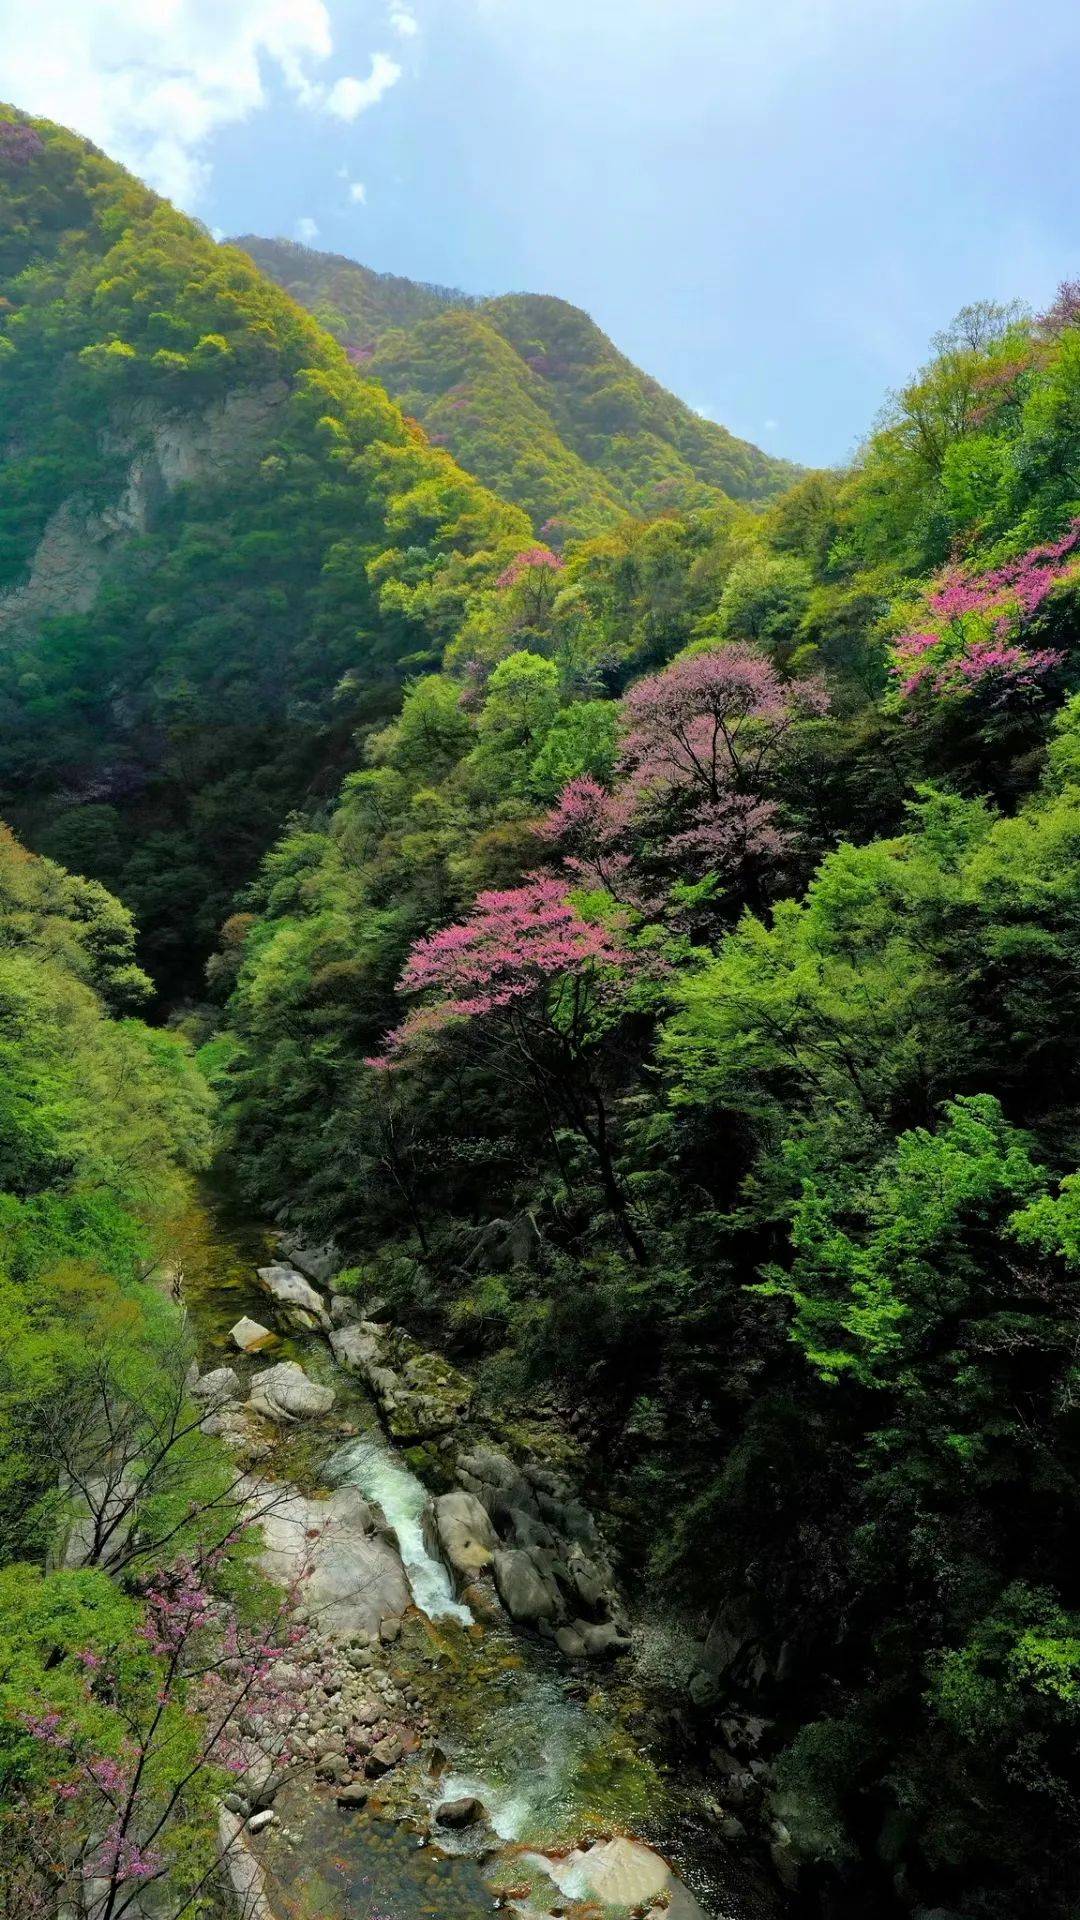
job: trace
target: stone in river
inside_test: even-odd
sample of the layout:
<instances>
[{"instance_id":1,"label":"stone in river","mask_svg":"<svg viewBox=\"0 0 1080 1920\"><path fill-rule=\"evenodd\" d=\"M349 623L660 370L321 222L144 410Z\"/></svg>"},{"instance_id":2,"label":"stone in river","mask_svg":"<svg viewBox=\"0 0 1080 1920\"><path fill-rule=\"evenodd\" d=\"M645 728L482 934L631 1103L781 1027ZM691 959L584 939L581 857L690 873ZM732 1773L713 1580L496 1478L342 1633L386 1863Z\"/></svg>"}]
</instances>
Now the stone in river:
<instances>
[{"instance_id":1,"label":"stone in river","mask_svg":"<svg viewBox=\"0 0 1080 1920\"><path fill-rule=\"evenodd\" d=\"M355 1782L339 1788L335 1797L338 1805L343 1807L356 1809L363 1808L367 1803L369 1796L369 1788L363 1782Z\"/></svg>"},{"instance_id":2,"label":"stone in river","mask_svg":"<svg viewBox=\"0 0 1080 1920\"><path fill-rule=\"evenodd\" d=\"M249 1404L253 1409L279 1422L288 1423L300 1418L325 1414L333 1407L335 1397L333 1388L321 1386L309 1380L302 1367L297 1362L283 1362L257 1375L252 1380Z\"/></svg>"},{"instance_id":3,"label":"stone in river","mask_svg":"<svg viewBox=\"0 0 1080 1920\"><path fill-rule=\"evenodd\" d=\"M329 1317L323 1298L311 1282L293 1268L281 1264L257 1269L257 1275L261 1286L296 1324L304 1328L319 1326L325 1329L329 1326Z\"/></svg>"},{"instance_id":4,"label":"stone in river","mask_svg":"<svg viewBox=\"0 0 1080 1920\"><path fill-rule=\"evenodd\" d=\"M219 1406L227 1402L236 1401L240 1399L240 1380L232 1367L223 1366L209 1371L193 1380L190 1387L191 1395L200 1401Z\"/></svg>"},{"instance_id":5,"label":"stone in river","mask_svg":"<svg viewBox=\"0 0 1080 1920\"><path fill-rule=\"evenodd\" d=\"M266 1575L288 1589L301 1579L305 1614L321 1633L334 1640L347 1641L363 1629L376 1634L385 1615L400 1615L410 1606L412 1597L400 1556L387 1539L367 1531L363 1523L364 1504L354 1488L344 1487L328 1499L308 1498L298 1493L275 1499L258 1517L265 1546L259 1564ZM370 1656L365 1649L354 1649L348 1656L351 1666Z\"/></svg>"},{"instance_id":6,"label":"stone in river","mask_svg":"<svg viewBox=\"0 0 1080 1920\"><path fill-rule=\"evenodd\" d=\"M244 1352L257 1352L276 1342L277 1337L271 1330L247 1317L243 1317L231 1330L230 1336L237 1348Z\"/></svg>"},{"instance_id":7,"label":"stone in river","mask_svg":"<svg viewBox=\"0 0 1080 1920\"><path fill-rule=\"evenodd\" d=\"M446 1828L460 1828L473 1824L483 1816L484 1810L482 1803L473 1796L462 1796L442 1803L437 1809L434 1816L437 1824Z\"/></svg>"}]
</instances>

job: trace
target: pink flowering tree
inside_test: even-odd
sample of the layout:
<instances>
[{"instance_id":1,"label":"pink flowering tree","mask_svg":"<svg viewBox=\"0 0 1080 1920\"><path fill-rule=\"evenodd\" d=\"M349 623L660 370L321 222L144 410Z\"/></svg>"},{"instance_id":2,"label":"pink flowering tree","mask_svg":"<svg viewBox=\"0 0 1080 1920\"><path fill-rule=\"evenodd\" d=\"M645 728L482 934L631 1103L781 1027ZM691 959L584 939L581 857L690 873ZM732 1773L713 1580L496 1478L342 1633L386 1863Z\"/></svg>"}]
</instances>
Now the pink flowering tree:
<instances>
[{"instance_id":1,"label":"pink flowering tree","mask_svg":"<svg viewBox=\"0 0 1080 1920\"><path fill-rule=\"evenodd\" d=\"M641 970L641 962L620 931L583 915L573 903L565 880L533 874L519 888L479 894L468 919L419 940L411 952L399 985L420 1002L388 1039L384 1055L367 1063L384 1071L414 1063L451 1031L480 1043L486 1057L515 1082L527 1075L555 1140L560 1128L568 1128L583 1140L593 1156L608 1205L635 1260L645 1260L645 1249L616 1166L602 1068L602 1043L617 1022L627 986Z\"/></svg>"},{"instance_id":2,"label":"pink flowering tree","mask_svg":"<svg viewBox=\"0 0 1080 1920\"><path fill-rule=\"evenodd\" d=\"M1047 678L1066 658L1062 650L1031 643L1053 594L1080 574L1080 517L1056 541L1035 546L1016 559L982 572L951 566L939 576L926 596L927 619L920 629L903 633L892 644L892 663L898 698L903 702L940 703L977 693L985 706L995 709L1014 707L1038 696Z\"/></svg>"},{"instance_id":3,"label":"pink flowering tree","mask_svg":"<svg viewBox=\"0 0 1080 1920\"><path fill-rule=\"evenodd\" d=\"M7 1871L0 1879L10 1920L50 1920L64 1911L82 1912L88 1898L94 1920L117 1920L139 1911L142 1892L153 1883L163 1883L155 1908L168 1917L198 1910L222 1863L218 1843L192 1848L194 1834L210 1826L217 1799L244 1776L297 1765L288 1755L297 1699L276 1677L282 1663L307 1636L293 1620L293 1594L267 1625L247 1627L217 1587L225 1549L194 1560L185 1556L149 1575L135 1591L141 1617L132 1645L78 1649L63 1660L62 1687L41 1685L41 1699L28 1696L20 1715L29 1750L21 1769L25 1785L10 1800L0 1826Z\"/></svg>"},{"instance_id":4,"label":"pink flowering tree","mask_svg":"<svg viewBox=\"0 0 1080 1920\"><path fill-rule=\"evenodd\" d=\"M546 824L546 835L585 873L623 899L638 881L637 901L642 904L643 863L697 880L710 872L735 879L753 863L778 859L789 844L767 785L790 732L799 719L822 715L829 705L826 690L817 677L785 684L765 655L741 643L687 656L633 686L623 700L620 778L612 794L587 777L569 783Z\"/></svg>"},{"instance_id":5,"label":"pink flowering tree","mask_svg":"<svg viewBox=\"0 0 1080 1920\"><path fill-rule=\"evenodd\" d=\"M558 577L565 565L562 557L543 546L538 545L518 552L499 576L496 585L500 591L512 596L516 621L518 625L536 626L542 624L550 612L558 585Z\"/></svg>"}]
</instances>

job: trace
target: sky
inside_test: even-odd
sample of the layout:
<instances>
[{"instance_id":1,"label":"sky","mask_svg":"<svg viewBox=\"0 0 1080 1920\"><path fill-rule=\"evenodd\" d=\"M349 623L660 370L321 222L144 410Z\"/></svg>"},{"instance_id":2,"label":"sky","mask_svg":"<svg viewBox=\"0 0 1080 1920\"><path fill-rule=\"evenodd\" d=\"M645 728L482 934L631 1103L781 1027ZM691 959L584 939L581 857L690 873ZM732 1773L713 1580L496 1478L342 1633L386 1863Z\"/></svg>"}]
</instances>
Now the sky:
<instances>
[{"instance_id":1,"label":"sky","mask_svg":"<svg viewBox=\"0 0 1080 1920\"><path fill-rule=\"evenodd\" d=\"M1068 0L708 0L31 0L0 0L0 98L82 131L219 234L286 235L386 270L482 293L554 292L587 309L621 349L697 409L770 450L811 465L841 461L855 450L886 396L926 358L930 336L970 300L1022 298L1039 310L1063 278L1080 276L1080 207L1072 168L1080 88L1080 5Z\"/></svg>"}]
</instances>

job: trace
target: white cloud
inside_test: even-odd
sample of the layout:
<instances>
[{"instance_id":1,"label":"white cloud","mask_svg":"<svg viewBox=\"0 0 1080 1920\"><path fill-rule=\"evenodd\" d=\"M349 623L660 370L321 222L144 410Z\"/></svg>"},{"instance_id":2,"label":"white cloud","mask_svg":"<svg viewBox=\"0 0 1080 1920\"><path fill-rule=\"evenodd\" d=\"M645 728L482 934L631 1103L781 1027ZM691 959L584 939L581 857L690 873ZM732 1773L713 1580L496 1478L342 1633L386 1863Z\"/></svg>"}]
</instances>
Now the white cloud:
<instances>
[{"instance_id":1,"label":"white cloud","mask_svg":"<svg viewBox=\"0 0 1080 1920\"><path fill-rule=\"evenodd\" d=\"M392 29L403 38L413 38L419 33L419 23L410 10L404 5L396 5L391 7L389 18L389 22Z\"/></svg>"},{"instance_id":2,"label":"white cloud","mask_svg":"<svg viewBox=\"0 0 1080 1920\"><path fill-rule=\"evenodd\" d=\"M295 227L296 237L305 244L310 244L318 237L319 229L315 220L309 216L304 216L297 220Z\"/></svg>"},{"instance_id":3,"label":"white cloud","mask_svg":"<svg viewBox=\"0 0 1080 1920\"><path fill-rule=\"evenodd\" d=\"M359 181L352 181L349 187L349 197L352 202L358 204L365 204L367 198L365 184Z\"/></svg>"},{"instance_id":4,"label":"white cloud","mask_svg":"<svg viewBox=\"0 0 1080 1920\"><path fill-rule=\"evenodd\" d=\"M267 106L267 81L275 77L301 106L350 120L375 103L400 76L400 67L385 54L375 54L367 79L319 77L334 51L331 12L326 0L39 0L28 10L24 0L0 0L0 98L75 128L183 206L197 207L210 179L207 145L219 130Z\"/></svg>"},{"instance_id":5,"label":"white cloud","mask_svg":"<svg viewBox=\"0 0 1080 1920\"><path fill-rule=\"evenodd\" d=\"M325 97L326 110L343 120L351 122L361 113L377 103L383 96L401 78L402 68L386 54L378 52L373 55L369 75L363 81L351 76L343 77L334 83Z\"/></svg>"}]
</instances>

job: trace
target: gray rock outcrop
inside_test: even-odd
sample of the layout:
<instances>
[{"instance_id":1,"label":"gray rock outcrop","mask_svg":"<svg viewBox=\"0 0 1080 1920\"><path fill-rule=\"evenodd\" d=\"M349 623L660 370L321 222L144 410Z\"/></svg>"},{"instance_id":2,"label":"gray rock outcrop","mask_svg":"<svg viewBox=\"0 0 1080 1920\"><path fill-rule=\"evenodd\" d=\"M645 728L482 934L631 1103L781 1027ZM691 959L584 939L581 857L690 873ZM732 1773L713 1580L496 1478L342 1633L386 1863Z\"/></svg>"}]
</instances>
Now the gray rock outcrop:
<instances>
[{"instance_id":1,"label":"gray rock outcrop","mask_svg":"<svg viewBox=\"0 0 1080 1920\"><path fill-rule=\"evenodd\" d=\"M411 1593L400 1556L386 1536L374 1531L375 1517L356 1487L343 1487L327 1499L313 1499L295 1492L283 1496L258 1515L264 1543L259 1565L269 1578L289 1589L298 1581L303 1611L312 1626L331 1640L346 1641L361 1633L377 1633L385 1616L399 1616L411 1606Z\"/></svg>"},{"instance_id":2,"label":"gray rock outcrop","mask_svg":"<svg viewBox=\"0 0 1080 1920\"><path fill-rule=\"evenodd\" d=\"M311 1331L318 1328L327 1329L330 1323L329 1314L322 1296L307 1278L291 1267L280 1264L257 1269L257 1276L261 1287L275 1302L287 1320L302 1331Z\"/></svg>"},{"instance_id":3,"label":"gray rock outcrop","mask_svg":"<svg viewBox=\"0 0 1080 1920\"><path fill-rule=\"evenodd\" d=\"M252 1410L280 1423L290 1423L300 1419L319 1416L329 1412L334 1403L335 1393L332 1387L319 1385L309 1379L300 1365L294 1362L283 1362L253 1377L248 1405Z\"/></svg>"}]
</instances>

